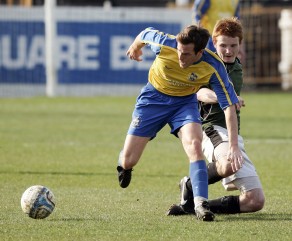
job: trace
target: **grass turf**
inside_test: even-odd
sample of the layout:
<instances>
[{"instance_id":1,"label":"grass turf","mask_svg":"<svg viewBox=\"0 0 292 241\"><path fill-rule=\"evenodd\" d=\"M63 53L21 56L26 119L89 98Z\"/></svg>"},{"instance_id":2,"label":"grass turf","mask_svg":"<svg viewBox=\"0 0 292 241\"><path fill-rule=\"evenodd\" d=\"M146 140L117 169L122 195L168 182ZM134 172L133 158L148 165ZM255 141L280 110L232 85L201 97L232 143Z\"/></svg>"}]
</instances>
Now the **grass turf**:
<instances>
[{"instance_id":1,"label":"grass turf","mask_svg":"<svg viewBox=\"0 0 292 241\"><path fill-rule=\"evenodd\" d=\"M263 210L257 213L230 215L216 215L216 222L208 223L197 221L194 216L170 217L165 215L169 206L179 200L178 182L183 176L188 174L188 163L179 140L169 135L169 128L165 127L154 140L149 143L139 163L134 169L131 185L126 189L122 189L118 186L116 169L117 157L123 143L135 101L135 97L53 98L0 99L0 240L162 240L290 240L292 233L291 188L292 124L292 93L243 93L247 106L242 109L241 133L245 139L246 150L256 167L263 185L266 197L266 204ZM28 217L21 211L20 198L27 187L37 184L48 186L56 196L57 203L54 213L45 220L35 220ZM209 186L209 199L225 195L236 195L237 191L227 193L219 183Z\"/></svg>"}]
</instances>

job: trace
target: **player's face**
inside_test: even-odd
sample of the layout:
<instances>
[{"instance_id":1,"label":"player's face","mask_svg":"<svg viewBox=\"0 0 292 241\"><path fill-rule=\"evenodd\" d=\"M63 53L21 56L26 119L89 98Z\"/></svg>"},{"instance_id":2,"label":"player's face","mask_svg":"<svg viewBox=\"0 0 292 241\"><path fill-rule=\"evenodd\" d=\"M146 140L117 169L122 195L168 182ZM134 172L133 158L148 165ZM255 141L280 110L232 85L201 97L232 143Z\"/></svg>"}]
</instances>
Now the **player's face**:
<instances>
[{"instance_id":1,"label":"player's face","mask_svg":"<svg viewBox=\"0 0 292 241\"><path fill-rule=\"evenodd\" d=\"M198 52L200 53L195 54L194 49L194 45L193 43L185 45L182 44L178 42L177 49L179 64L181 68L186 68L188 67L199 60L200 59L202 55L202 51Z\"/></svg>"},{"instance_id":2,"label":"player's face","mask_svg":"<svg viewBox=\"0 0 292 241\"><path fill-rule=\"evenodd\" d=\"M213 42L216 49L216 51L220 58L226 63L232 63L236 60L235 59L239 52L240 46L238 37L230 37L222 35L216 37L216 42Z\"/></svg>"}]
</instances>

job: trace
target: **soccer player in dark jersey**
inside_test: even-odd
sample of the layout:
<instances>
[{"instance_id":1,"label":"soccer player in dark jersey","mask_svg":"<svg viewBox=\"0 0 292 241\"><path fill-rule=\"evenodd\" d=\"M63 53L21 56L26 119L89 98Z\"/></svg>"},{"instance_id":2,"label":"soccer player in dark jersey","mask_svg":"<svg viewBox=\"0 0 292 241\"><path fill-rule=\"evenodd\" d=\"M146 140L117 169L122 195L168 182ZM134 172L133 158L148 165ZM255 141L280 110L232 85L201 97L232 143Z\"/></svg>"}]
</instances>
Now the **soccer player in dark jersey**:
<instances>
[{"instance_id":1,"label":"soccer player in dark jersey","mask_svg":"<svg viewBox=\"0 0 292 241\"><path fill-rule=\"evenodd\" d=\"M204 221L214 221L214 215L208 208L208 182L207 169L202 150L202 139L203 135L196 93L202 86L210 84L217 95L220 106L224 111L230 142L228 158L234 171L238 170L243 162L242 154L238 146L238 135L236 109L240 108L238 99L232 84L229 79L224 65L219 57L205 47L210 36L207 30L196 25L192 25L185 28L176 36L162 32L153 28L147 28L138 35L127 51L127 55L131 60L142 61L142 48L147 44L157 56L149 70L148 82L141 92L137 99L131 122L122 151L120 153L117 167L119 184L124 189L130 184L133 167L137 164L146 146L167 123L171 127L171 133L180 138L184 149L190 162L189 172L193 193L193 200L197 218Z\"/></svg>"},{"instance_id":2,"label":"soccer player in dark jersey","mask_svg":"<svg viewBox=\"0 0 292 241\"><path fill-rule=\"evenodd\" d=\"M199 90L197 93L198 98L201 104L201 112L203 127L203 140L202 145L204 155L209 162L208 167L208 183L211 184L221 180L226 190L240 190L240 195L231 196L226 196L213 200L209 200L210 210L214 213L221 213L228 214L248 212L254 212L263 209L265 199L261 183L254 166L252 162L247 155L242 137L239 134L238 139L239 146L243 154L244 162L242 167L237 171L232 170L229 162L227 156L229 141L224 114L218 104L216 95L211 86L207 85ZM239 20L235 18L224 18L216 23L212 36L213 42L217 53L224 62L226 66L229 76L233 83L235 90L242 105L244 106L243 99L239 97L243 83L242 67L239 61L236 57L238 53L243 36L242 26ZM172 205L166 214L171 215L180 215L194 213L193 196L191 182L190 178L185 177L180 181L181 200L179 205ZM240 124L240 114L238 110L237 114L238 118L238 127Z\"/></svg>"}]
</instances>

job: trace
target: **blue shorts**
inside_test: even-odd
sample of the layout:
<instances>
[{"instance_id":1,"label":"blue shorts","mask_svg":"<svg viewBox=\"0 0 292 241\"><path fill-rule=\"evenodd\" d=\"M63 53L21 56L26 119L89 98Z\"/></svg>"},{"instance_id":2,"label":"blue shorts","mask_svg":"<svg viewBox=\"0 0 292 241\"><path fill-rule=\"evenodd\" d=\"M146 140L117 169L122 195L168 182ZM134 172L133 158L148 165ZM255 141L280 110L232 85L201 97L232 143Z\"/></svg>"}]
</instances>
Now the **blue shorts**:
<instances>
[{"instance_id":1,"label":"blue shorts","mask_svg":"<svg viewBox=\"0 0 292 241\"><path fill-rule=\"evenodd\" d=\"M140 95L137 98L136 104L132 116L132 121L130 126L128 130L128 134L137 136L146 137L153 139L160 130L167 124L171 127L171 134L177 135L177 133L181 127L188 123L201 123L200 116L196 94L185 96L180 97L174 96L170 96L157 91L149 82L141 91Z\"/></svg>"}]
</instances>

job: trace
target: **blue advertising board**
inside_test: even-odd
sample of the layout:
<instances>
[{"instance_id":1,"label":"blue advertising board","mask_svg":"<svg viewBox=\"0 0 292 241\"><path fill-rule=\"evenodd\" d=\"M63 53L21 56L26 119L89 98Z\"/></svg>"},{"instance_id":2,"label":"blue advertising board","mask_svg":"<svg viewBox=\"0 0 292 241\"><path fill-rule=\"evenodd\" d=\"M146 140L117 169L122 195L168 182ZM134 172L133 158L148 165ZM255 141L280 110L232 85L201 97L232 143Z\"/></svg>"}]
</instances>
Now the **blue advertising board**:
<instances>
[{"instance_id":1,"label":"blue advertising board","mask_svg":"<svg viewBox=\"0 0 292 241\"><path fill-rule=\"evenodd\" d=\"M174 34L179 33L181 26L179 23L142 22L77 22L57 22L57 34L54 53L58 76L58 82L61 84L84 84L115 83L138 84L145 83L148 74L148 70L155 56L148 47L143 49L143 62L130 61L126 56L126 51L136 36L142 30L147 27L154 27L162 31ZM19 83L42 84L46 82L45 67L45 48L44 23L40 21L6 21L0 20L0 83Z\"/></svg>"}]
</instances>

